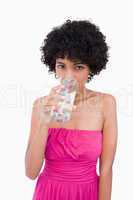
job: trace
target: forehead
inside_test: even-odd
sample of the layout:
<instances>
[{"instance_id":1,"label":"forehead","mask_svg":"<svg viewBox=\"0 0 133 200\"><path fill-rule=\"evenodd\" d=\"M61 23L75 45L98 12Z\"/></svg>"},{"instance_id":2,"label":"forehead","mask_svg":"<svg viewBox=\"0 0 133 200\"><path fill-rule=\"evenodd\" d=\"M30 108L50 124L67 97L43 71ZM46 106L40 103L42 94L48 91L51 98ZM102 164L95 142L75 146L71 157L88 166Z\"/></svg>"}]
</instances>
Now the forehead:
<instances>
[{"instance_id":1,"label":"forehead","mask_svg":"<svg viewBox=\"0 0 133 200\"><path fill-rule=\"evenodd\" d=\"M74 58L76 59L70 59L66 57L64 58L58 58L57 57L56 62L60 62L67 63L65 62L76 63L84 63L79 59Z\"/></svg>"}]
</instances>

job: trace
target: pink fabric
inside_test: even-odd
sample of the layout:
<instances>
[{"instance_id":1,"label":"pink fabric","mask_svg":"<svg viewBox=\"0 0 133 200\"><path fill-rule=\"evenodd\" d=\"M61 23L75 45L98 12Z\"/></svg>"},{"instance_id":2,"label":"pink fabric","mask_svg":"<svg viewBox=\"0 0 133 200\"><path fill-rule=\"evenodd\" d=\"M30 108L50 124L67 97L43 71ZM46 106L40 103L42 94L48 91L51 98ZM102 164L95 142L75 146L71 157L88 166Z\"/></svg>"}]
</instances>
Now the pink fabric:
<instances>
[{"instance_id":1,"label":"pink fabric","mask_svg":"<svg viewBox=\"0 0 133 200\"><path fill-rule=\"evenodd\" d=\"M101 153L102 147L102 130L81 130L77 129L55 128L48 128L48 137L46 146L45 151L45 164L43 170L38 177L36 184L35 189L32 200L98 200L98 190L99 176L96 171L96 167L97 161Z\"/></svg>"}]
</instances>

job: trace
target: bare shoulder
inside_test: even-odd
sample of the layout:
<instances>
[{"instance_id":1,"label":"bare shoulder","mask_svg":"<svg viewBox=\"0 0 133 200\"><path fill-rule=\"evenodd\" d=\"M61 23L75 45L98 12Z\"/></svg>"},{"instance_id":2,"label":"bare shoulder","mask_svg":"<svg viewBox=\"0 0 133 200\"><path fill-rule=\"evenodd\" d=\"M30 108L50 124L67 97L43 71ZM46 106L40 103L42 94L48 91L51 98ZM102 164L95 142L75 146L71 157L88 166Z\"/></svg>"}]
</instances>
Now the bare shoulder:
<instances>
[{"instance_id":1,"label":"bare shoulder","mask_svg":"<svg viewBox=\"0 0 133 200\"><path fill-rule=\"evenodd\" d=\"M113 107L111 106L115 107L116 105L116 97L114 95L107 93L103 93L103 100L104 106L110 106Z\"/></svg>"},{"instance_id":2,"label":"bare shoulder","mask_svg":"<svg viewBox=\"0 0 133 200\"><path fill-rule=\"evenodd\" d=\"M100 91L92 90L88 89L88 95L89 93L91 97L99 97L97 96L102 97L104 94L106 94Z\"/></svg>"},{"instance_id":3,"label":"bare shoulder","mask_svg":"<svg viewBox=\"0 0 133 200\"><path fill-rule=\"evenodd\" d=\"M111 94L99 91L95 91L91 90L91 91L93 95L93 96L100 97L102 100L104 105L105 104L116 104L116 100L115 96L114 96Z\"/></svg>"},{"instance_id":4,"label":"bare shoulder","mask_svg":"<svg viewBox=\"0 0 133 200\"><path fill-rule=\"evenodd\" d=\"M115 112L116 112L116 97L113 95L112 94L99 91L90 91L92 92L92 96L96 98L94 98L95 100L95 102L99 102L100 105L103 113L103 117L107 116L107 115L112 113Z\"/></svg>"},{"instance_id":5,"label":"bare shoulder","mask_svg":"<svg viewBox=\"0 0 133 200\"><path fill-rule=\"evenodd\" d=\"M97 103L99 102L99 103L102 107L103 105L104 96L106 96L106 94L100 91L88 90L89 99L93 99L91 100Z\"/></svg>"},{"instance_id":6,"label":"bare shoulder","mask_svg":"<svg viewBox=\"0 0 133 200\"><path fill-rule=\"evenodd\" d=\"M107 93L103 93L102 98L103 96L103 115L105 120L108 119L113 118L115 117L117 113L116 114L117 110L117 106L116 97L114 95Z\"/></svg>"}]
</instances>

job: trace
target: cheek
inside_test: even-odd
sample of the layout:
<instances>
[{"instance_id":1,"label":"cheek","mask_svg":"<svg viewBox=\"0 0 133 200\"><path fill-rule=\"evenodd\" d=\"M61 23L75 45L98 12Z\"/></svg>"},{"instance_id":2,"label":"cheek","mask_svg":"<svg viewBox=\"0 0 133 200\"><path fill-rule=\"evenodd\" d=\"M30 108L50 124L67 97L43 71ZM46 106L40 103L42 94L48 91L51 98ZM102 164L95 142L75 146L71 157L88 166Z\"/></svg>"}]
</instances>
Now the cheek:
<instances>
[{"instance_id":1,"label":"cheek","mask_svg":"<svg viewBox=\"0 0 133 200\"><path fill-rule=\"evenodd\" d=\"M84 77L84 79L88 79L89 71L89 69L86 69L83 75Z\"/></svg>"},{"instance_id":2,"label":"cheek","mask_svg":"<svg viewBox=\"0 0 133 200\"><path fill-rule=\"evenodd\" d=\"M77 78L77 79L79 86L82 85L84 85L85 84L87 80L87 76L84 74L83 74L78 77Z\"/></svg>"},{"instance_id":3,"label":"cheek","mask_svg":"<svg viewBox=\"0 0 133 200\"><path fill-rule=\"evenodd\" d=\"M64 76L63 70L57 69L56 67L55 71L57 75L57 76L62 77Z\"/></svg>"},{"instance_id":4,"label":"cheek","mask_svg":"<svg viewBox=\"0 0 133 200\"><path fill-rule=\"evenodd\" d=\"M89 72L85 71L80 75L80 80L84 81L82 82L86 81L86 80L88 77L88 73Z\"/></svg>"}]
</instances>

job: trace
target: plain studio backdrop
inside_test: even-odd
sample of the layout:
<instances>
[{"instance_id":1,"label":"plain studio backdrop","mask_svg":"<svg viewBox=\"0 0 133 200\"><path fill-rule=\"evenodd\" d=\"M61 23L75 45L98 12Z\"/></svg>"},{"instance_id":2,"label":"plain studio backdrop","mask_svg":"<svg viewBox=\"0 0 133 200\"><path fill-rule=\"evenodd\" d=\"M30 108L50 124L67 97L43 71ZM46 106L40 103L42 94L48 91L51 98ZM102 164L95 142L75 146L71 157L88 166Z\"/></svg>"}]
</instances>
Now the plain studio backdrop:
<instances>
[{"instance_id":1,"label":"plain studio backdrop","mask_svg":"<svg viewBox=\"0 0 133 200\"><path fill-rule=\"evenodd\" d=\"M46 95L51 87L58 83L53 74L48 75L48 69L40 62L41 53L39 49L45 36L53 27L61 24L68 19L88 19L97 24L102 32L106 35L106 40L110 48L110 56L106 71L105 69L87 85L88 88L105 92L110 93L116 97L117 102L118 124L118 142L117 151L113 167L113 175L112 200L119 200L132 199L133 161L132 151L133 149L133 87L132 70L133 62L132 47L133 43L132 10L131 1L122 1L118 0L110 1L105 0L101 1L68 1L49 1L40 0L28 1L25 0L21 1L15 0L9 1L5 0L0 2L0 70L1 68L0 77L0 147L0 199L5 200L31 200L36 182L36 180L31 180L25 176L25 172L24 159L30 127L32 103L38 96Z\"/></svg>"}]
</instances>

